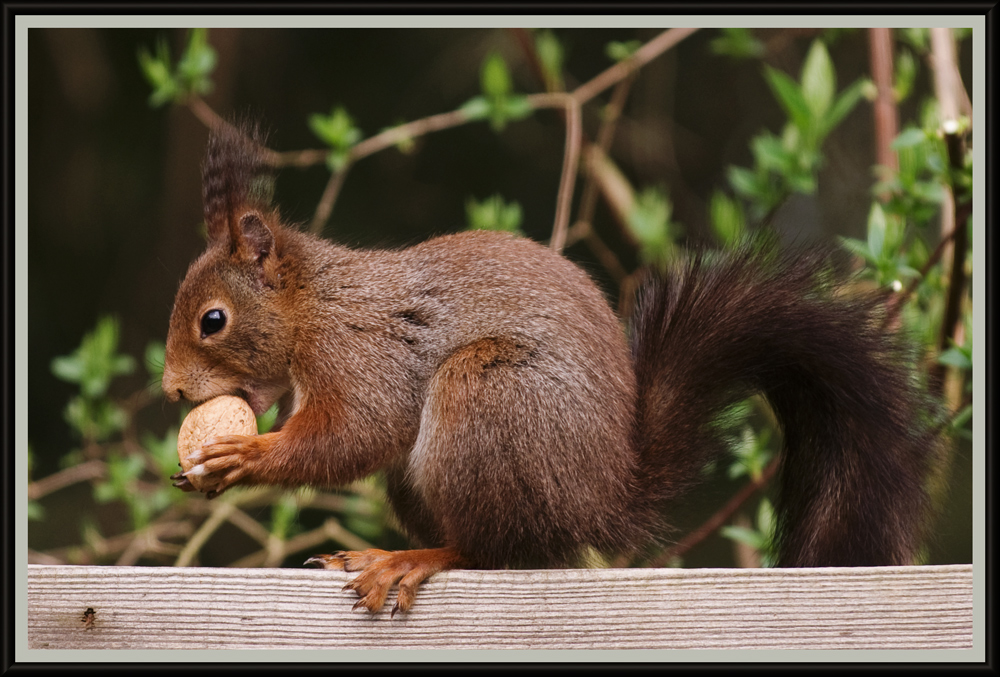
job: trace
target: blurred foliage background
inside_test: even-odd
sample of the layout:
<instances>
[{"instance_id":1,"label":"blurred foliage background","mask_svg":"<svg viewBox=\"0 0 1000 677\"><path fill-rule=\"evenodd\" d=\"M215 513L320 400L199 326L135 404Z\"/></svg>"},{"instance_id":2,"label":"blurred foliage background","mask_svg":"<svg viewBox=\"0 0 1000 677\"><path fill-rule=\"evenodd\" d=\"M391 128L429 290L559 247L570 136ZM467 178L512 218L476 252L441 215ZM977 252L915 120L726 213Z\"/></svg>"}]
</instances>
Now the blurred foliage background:
<instances>
[{"instance_id":1,"label":"blurred foliage background","mask_svg":"<svg viewBox=\"0 0 1000 677\"><path fill-rule=\"evenodd\" d=\"M496 121L497 99L516 108L515 93L573 90L659 34L661 29L215 29L193 38L188 29L77 29L29 30L29 434L31 458L30 561L137 564L297 565L311 554L372 544L397 548L406 544L380 503L378 478L334 492L233 491L214 502L171 488L168 476L177 469L172 437L185 411L158 396L158 368L174 293L190 261L202 250L200 164L209 130L190 105L170 102L179 81L168 71L187 55L195 76L187 83L210 110L224 117L249 114L264 121L274 151L333 148L332 161L280 170L275 197L286 219L307 225L350 145L397 124L459 109L478 96L494 102L488 119L421 136L352 163L322 233L342 244L393 248L469 227L512 228L542 242L551 237L567 130L561 109L521 111ZM879 140L873 119L872 38L866 29L699 30L634 73L620 90L607 89L581 109L584 139L598 140L619 91L621 105L602 155L610 159L596 199L578 179L571 224L586 200L594 199L587 228L571 227L565 254L589 270L615 304L627 298L631 271L681 244L723 241L731 230L762 221L788 241L844 238L878 284L922 283L903 319L917 335L933 331L946 286L937 272L917 274L940 240L942 156L936 124L928 31L892 32L895 98L901 135L892 150L907 156L899 173L873 172ZM930 563L971 562L971 445L959 434L938 519L924 559ZM739 432L740 462L719 470L672 515L678 541L764 472L767 458L754 455L776 445L766 431ZM681 556L648 561L710 567L766 561L767 504L754 498L729 517L729 538L714 532ZM812 103L831 93L845 98L830 127L808 133L810 110L796 108L796 90ZM968 32L956 31L958 69L967 84L972 70ZM969 375L967 342L948 355L951 367ZM836 83L823 80L816 44L820 44ZM878 189L895 197L873 201Z\"/></svg>"}]
</instances>

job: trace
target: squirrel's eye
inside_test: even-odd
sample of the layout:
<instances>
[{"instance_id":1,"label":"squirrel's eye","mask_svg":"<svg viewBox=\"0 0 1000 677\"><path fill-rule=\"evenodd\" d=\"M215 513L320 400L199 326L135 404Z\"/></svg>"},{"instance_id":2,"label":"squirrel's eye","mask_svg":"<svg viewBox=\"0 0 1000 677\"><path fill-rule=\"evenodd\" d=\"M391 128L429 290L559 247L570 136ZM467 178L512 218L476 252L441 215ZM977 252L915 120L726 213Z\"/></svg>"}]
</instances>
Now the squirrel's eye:
<instances>
[{"instance_id":1,"label":"squirrel's eye","mask_svg":"<svg viewBox=\"0 0 1000 677\"><path fill-rule=\"evenodd\" d=\"M217 309L213 309L206 312L202 318L201 323L201 334L203 338L219 331L226 325L226 317L224 311Z\"/></svg>"}]
</instances>

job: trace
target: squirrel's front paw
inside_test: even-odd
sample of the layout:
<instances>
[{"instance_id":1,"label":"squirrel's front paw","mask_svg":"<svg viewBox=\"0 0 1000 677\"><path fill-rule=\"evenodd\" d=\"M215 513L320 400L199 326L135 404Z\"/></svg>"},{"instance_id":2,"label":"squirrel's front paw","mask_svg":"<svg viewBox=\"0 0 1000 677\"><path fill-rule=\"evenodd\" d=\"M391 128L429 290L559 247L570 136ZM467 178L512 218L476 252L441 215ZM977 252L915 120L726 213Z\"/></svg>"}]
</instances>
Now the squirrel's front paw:
<instances>
[{"instance_id":1,"label":"squirrel's front paw","mask_svg":"<svg viewBox=\"0 0 1000 677\"><path fill-rule=\"evenodd\" d=\"M260 457L266 448L265 436L230 435L211 438L198 450L188 456L189 470L172 476L179 481L174 484L183 490L191 491L185 483L205 493L210 500L234 485L252 483Z\"/></svg>"}]
</instances>

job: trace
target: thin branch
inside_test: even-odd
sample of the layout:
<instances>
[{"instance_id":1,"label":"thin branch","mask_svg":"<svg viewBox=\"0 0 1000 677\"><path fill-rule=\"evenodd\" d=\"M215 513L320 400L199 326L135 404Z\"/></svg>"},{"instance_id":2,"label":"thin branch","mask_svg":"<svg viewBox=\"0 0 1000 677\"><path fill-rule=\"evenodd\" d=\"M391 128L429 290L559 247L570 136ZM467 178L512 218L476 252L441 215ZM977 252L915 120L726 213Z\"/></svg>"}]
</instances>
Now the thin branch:
<instances>
[{"instance_id":1,"label":"thin branch","mask_svg":"<svg viewBox=\"0 0 1000 677\"><path fill-rule=\"evenodd\" d=\"M596 142L585 146L584 151L585 157L592 153L591 147L595 145L603 156L607 156L614 136L618 121L622 114L629 91L634 79L634 73L617 84L607 105L604 109L602 123L599 129ZM598 194L596 173L600 166L586 160L582 166L585 177L579 208L577 222L572 231L566 246L574 242L572 235L575 230L577 238L596 238L597 236L591 225L596 207Z\"/></svg>"},{"instance_id":2,"label":"thin branch","mask_svg":"<svg viewBox=\"0 0 1000 677\"><path fill-rule=\"evenodd\" d=\"M321 149L307 149L299 151L275 152L268 156L270 164L275 168L288 167L304 168L325 162L329 155L329 150Z\"/></svg>"},{"instance_id":3,"label":"thin branch","mask_svg":"<svg viewBox=\"0 0 1000 677\"><path fill-rule=\"evenodd\" d=\"M473 121L460 109L420 119L388 129L353 146L350 153L350 160L355 161L398 144L429 133L459 126Z\"/></svg>"},{"instance_id":4,"label":"thin branch","mask_svg":"<svg viewBox=\"0 0 1000 677\"><path fill-rule=\"evenodd\" d=\"M579 159L582 134L581 111L582 105L606 89L616 84L696 31L698 28L679 27L669 29L644 45L629 58L617 63L575 90L572 94L552 93L531 95L527 97L534 108L563 108L567 113L567 137L554 226L550 246L557 251L562 251L568 229L576 170ZM433 132L461 125L473 121L460 109L417 120L386 130L353 146L348 157L348 165L333 174L325 189L310 226L314 234L320 232L329 218L350 163L405 141ZM308 166L324 160L329 154L324 150L308 150L281 154L270 149L263 149L266 161L273 166ZM199 97L191 96L186 102L194 114L209 128L229 124Z\"/></svg>"},{"instance_id":5,"label":"thin branch","mask_svg":"<svg viewBox=\"0 0 1000 677\"><path fill-rule=\"evenodd\" d=\"M957 123L960 108L959 95L961 84L956 61L956 49L951 28L930 28L931 60L936 95L938 99L941 121L948 153L949 166L953 173L962 169L965 159L965 148L964 137ZM965 267L968 245L968 232L966 222L971 212L964 209L970 200L963 190L950 185L950 208L942 210L942 228L954 231L954 237L950 247L945 248L944 259L950 263L948 291L938 346L942 352L947 349L961 330L963 301L967 281ZM932 371L931 383L939 393L944 387L946 367L937 363Z\"/></svg>"},{"instance_id":6,"label":"thin branch","mask_svg":"<svg viewBox=\"0 0 1000 677\"><path fill-rule=\"evenodd\" d=\"M546 76L544 68L537 52L532 34L528 29L521 27L515 27L513 28L508 28L507 32L511 34L520 46L526 57L529 66L538 82L542 84L548 92L554 91Z\"/></svg>"},{"instance_id":7,"label":"thin branch","mask_svg":"<svg viewBox=\"0 0 1000 677\"><path fill-rule=\"evenodd\" d=\"M898 113L893 88L893 56L892 29L887 27L869 28L870 56L872 77L877 93L873 106L876 153L876 164L898 171L898 156L890 146L898 134ZM889 199L887 193L881 199Z\"/></svg>"},{"instance_id":8,"label":"thin branch","mask_svg":"<svg viewBox=\"0 0 1000 677\"><path fill-rule=\"evenodd\" d=\"M194 115L210 130L226 126L230 126L228 122L214 111L205 101L196 95L190 95L185 102Z\"/></svg>"},{"instance_id":9,"label":"thin branch","mask_svg":"<svg viewBox=\"0 0 1000 677\"><path fill-rule=\"evenodd\" d=\"M641 47L629 58L618 62L594 78L575 89L572 93L577 102L581 105L585 103L613 85L629 76L632 72L641 68L650 61L667 51L684 39L697 31L697 27L675 27L665 31Z\"/></svg>"},{"instance_id":10,"label":"thin branch","mask_svg":"<svg viewBox=\"0 0 1000 677\"><path fill-rule=\"evenodd\" d=\"M557 252L562 252L566 239L572 206L572 198L578 170L581 142L582 127L580 105L572 98L568 98L566 107L567 115L567 126L563 166L558 195L553 235L550 241L550 248Z\"/></svg>"},{"instance_id":11,"label":"thin branch","mask_svg":"<svg viewBox=\"0 0 1000 677\"><path fill-rule=\"evenodd\" d=\"M46 477L30 483L27 492L29 500L36 500L58 490L76 483L104 477L107 472L107 467L104 461L94 459L65 469Z\"/></svg>"},{"instance_id":12,"label":"thin branch","mask_svg":"<svg viewBox=\"0 0 1000 677\"><path fill-rule=\"evenodd\" d=\"M775 474L779 463L779 458L775 458L768 465L757 480L748 483L721 508L700 526L675 545L664 552L651 562L650 566L657 567L664 566L676 558L683 556L696 545L725 525L742 505L760 489L766 485Z\"/></svg>"},{"instance_id":13,"label":"thin branch","mask_svg":"<svg viewBox=\"0 0 1000 677\"><path fill-rule=\"evenodd\" d=\"M342 187L351 164L350 159L345 165L331 174L317 207L310 225L310 232L319 235L328 221L336 200Z\"/></svg>"},{"instance_id":14,"label":"thin branch","mask_svg":"<svg viewBox=\"0 0 1000 677\"><path fill-rule=\"evenodd\" d=\"M234 509L228 514L227 519L229 523L238 528L259 544L263 546L267 545L271 537L271 533L259 522L244 511L234 506Z\"/></svg>"},{"instance_id":15,"label":"thin branch","mask_svg":"<svg viewBox=\"0 0 1000 677\"><path fill-rule=\"evenodd\" d=\"M197 554L212 534L220 528L237 508L232 502L221 502L215 504L209 517L187 542L174 564L179 567L189 566Z\"/></svg>"},{"instance_id":16,"label":"thin branch","mask_svg":"<svg viewBox=\"0 0 1000 677\"><path fill-rule=\"evenodd\" d=\"M938 262L942 257L946 249L950 249L950 244L956 235L957 229L952 229L947 235L943 237L920 270L918 275L908 284L906 288L895 294L887 300L887 311L885 325L889 324L894 320L902 306L915 291L920 282ZM967 213L964 218L969 218Z\"/></svg>"},{"instance_id":17,"label":"thin branch","mask_svg":"<svg viewBox=\"0 0 1000 677\"><path fill-rule=\"evenodd\" d=\"M611 159L599 145L592 144L586 149L585 164L588 175L593 178L596 187L602 196L625 238L634 246L638 244L628 226L628 219L634 208L635 202L634 190L628 180Z\"/></svg>"},{"instance_id":18,"label":"thin branch","mask_svg":"<svg viewBox=\"0 0 1000 677\"><path fill-rule=\"evenodd\" d=\"M590 221L577 221L568 233L568 241L574 241L583 240L605 268L612 276L620 288L628 276L628 273L612 250L593 231Z\"/></svg>"}]
</instances>

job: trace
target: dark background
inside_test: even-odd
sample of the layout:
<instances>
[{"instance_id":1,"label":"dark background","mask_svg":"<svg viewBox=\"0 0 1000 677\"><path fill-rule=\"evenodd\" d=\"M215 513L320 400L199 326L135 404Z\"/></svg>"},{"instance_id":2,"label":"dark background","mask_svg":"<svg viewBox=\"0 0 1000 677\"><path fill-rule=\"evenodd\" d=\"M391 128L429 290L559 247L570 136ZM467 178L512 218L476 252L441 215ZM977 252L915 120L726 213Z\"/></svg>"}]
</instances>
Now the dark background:
<instances>
[{"instance_id":1,"label":"dark background","mask_svg":"<svg viewBox=\"0 0 1000 677\"><path fill-rule=\"evenodd\" d=\"M75 388L54 378L48 366L53 357L71 353L103 313L121 319L122 350L140 359L149 340L164 340L174 293L189 263L202 250L199 166L208 130L185 107L150 108L149 89L138 66L137 51L166 36L175 59L186 42L186 29L30 29L29 34L29 262L29 439L36 457L35 479L58 469L58 459L77 444L63 420L63 409ZM223 116L249 113L264 119L276 151L321 147L306 123L308 115L344 105L367 137L397 123L455 109L479 92L479 66L491 50L506 57L519 92L542 91L511 32L501 29L212 29L208 37L219 56L208 103ZM499 194L522 205L526 235L546 241L551 231L563 155L564 127L556 112L541 111L497 134L481 122L423 137L410 155L392 149L361 160L351 169L324 235L341 243L367 247L404 245L465 227L465 200ZM673 217L693 240L707 238L707 204L714 188L728 188L724 173L730 164L751 165L748 139L765 128L778 133L785 117L764 81L758 60L738 61L711 53L708 44L719 32L705 28L644 68L635 82L611 154L635 187L665 186L674 206ZM777 213L774 224L791 238L864 237L874 162L871 105L863 100L825 143L826 162L816 195L792 197ZM933 563L971 561L970 447L961 448L950 501L932 548ZM661 29L556 29L567 51L567 88L590 79L611 64L603 49L609 40L649 40ZM288 220L307 223L328 178L326 168L284 169L278 179L276 200ZM798 78L802 61L817 29L758 30L768 49L764 61ZM868 73L867 31L841 31L828 47L838 72L838 89ZM78 538L76 493L54 494L44 522L32 522L31 547L50 541L64 528L69 539ZM598 208L595 226L629 269L637 263L605 209ZM159 434L179 419L175 404L158 403L142 411L138 425ZM708 487L678 512L678 522L697 518L702 500L709 511L732 492L728 487ZM612 299L618 290L581 243L565 252L592 272ZM148 375L142 368L115 382L112 393L124 397L147 384ZM900 112L903 121L916 119L915 103L931 90L924 67L915 94ZM584 109L584 127L592 139L599 123L597 104ZM960 55L967 84L972 65L967 42Z\"/></svg>"}]
</instances>

